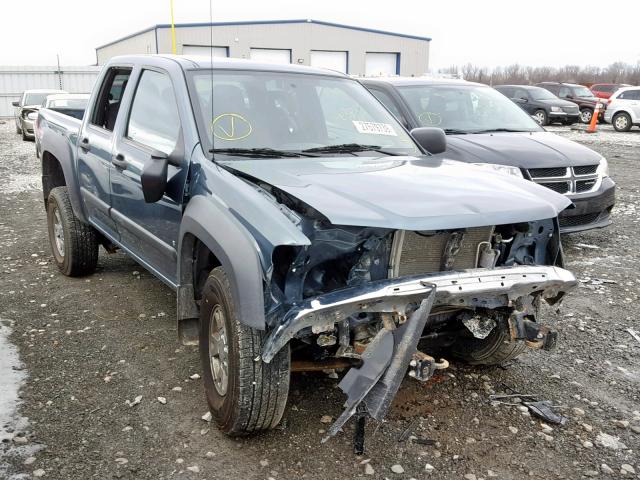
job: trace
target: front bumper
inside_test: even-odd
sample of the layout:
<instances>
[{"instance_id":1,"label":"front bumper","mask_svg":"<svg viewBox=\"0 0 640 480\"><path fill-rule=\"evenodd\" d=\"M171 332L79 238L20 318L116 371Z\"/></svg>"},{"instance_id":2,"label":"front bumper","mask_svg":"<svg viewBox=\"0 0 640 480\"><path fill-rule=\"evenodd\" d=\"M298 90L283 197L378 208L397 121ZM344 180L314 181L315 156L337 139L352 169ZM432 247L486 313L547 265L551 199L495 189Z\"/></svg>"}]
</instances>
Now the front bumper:
<instances>
[{"instance_id":1,"label":"front bumper","mask_svg":"<svg viewBox=\"0 0 640 480\"><path fill-rule=\"evenodd\" d=\"M575 113L559 112L549 112L549 118L554 121L559 121L575 123L579 121L580 117L579 112Z\"/></svg>"},{"instance_id":2,"label":"front bumper","mask_svg":"<svg viewBox=\"0 0 640 480\"><path fill-rule=\"evenodd\" d=\"M25 136L33 138L35 136L34 131L34 121L30 120L26 118L23 118L19 121L21 121L21 128Z\"/></svg>"},{"instance_id":3,"label":"front bumper","mask_svg":"<svg viewBox=\"0 0 640 480\"><path fill-rule=\"evenodd\" d=\"M574 204L575 208L565 209L559 216L561 233L570 233L605 227L611 224L610 212L615 204L615 182L609 177L603 178L599 189L592 193L569 196Z\"/></svg>"},{"instance_id":4,"label":"front bumper","mask_svg":"<svg viewBox=\"0 0 640 480\"><path fill-rule=\"evenodd\" d=\"M455 272L443 272L375 281L362 286L346 288L305 300L302 304L292 307L285 315L281 323L269 333L263 346L262 360L269 363L280 350L303 329L310 327L315 334L328 330L338 323L359 312L384 312L404 315L410 305L420 304L435 288L433 307L444 306L495 308L513 305L517 299L539 293L551 303L555 301L577 284L573 273L558 267L548 266L514 266L491 269L473 269Z\"/></svg>"}]
</instances>

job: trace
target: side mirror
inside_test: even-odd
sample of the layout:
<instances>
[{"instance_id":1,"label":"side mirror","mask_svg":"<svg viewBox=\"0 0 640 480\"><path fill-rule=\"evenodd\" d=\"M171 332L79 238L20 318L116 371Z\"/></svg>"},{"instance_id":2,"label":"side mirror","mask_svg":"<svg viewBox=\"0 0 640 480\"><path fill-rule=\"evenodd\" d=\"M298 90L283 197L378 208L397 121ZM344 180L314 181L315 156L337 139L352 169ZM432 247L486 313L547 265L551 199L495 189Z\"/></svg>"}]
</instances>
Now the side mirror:
<instances>
[{"instance_id":1,"label":"side mirror","mask_svg":"<svg viewBox=\"0 0 640 480\"><path fill-rule=\"evenodd\" d=\"M423 149L432 154L439 154L445 152L447 148L447 144L446 135L443 129L435 127L422 127L411 130L411 134L414 139Z\"/></svg>"},{"instance_id":2,"label":"side mirror","mask_svg":"<svg viewBox=\"0 0 640 480\"><path fill-rule=\"evenodd\" d=\"M150 203L154 203L162 199L167 187L167 179L169 159L169 155L159 151L153 151L143 167L141 175L141 184L145 202Z\"/></svg>"},{"instance_id":3,"label":"side mirror","mask_svg":"<svg viewBox=\"0 0 640 480\"><path fill-rule=\"evenodd\" d=\"M20 102L18 101L12 101L12 106L14 107L18 107L20 106Z\"/></svg>"}]
</instances>

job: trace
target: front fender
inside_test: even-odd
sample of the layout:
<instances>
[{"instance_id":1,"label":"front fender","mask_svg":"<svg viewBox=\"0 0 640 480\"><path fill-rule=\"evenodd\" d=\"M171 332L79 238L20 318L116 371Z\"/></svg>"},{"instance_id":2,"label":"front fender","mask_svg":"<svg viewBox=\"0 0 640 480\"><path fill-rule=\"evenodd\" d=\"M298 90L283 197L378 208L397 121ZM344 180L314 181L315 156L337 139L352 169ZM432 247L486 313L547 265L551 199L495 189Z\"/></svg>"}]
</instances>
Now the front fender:
<instances>
[{"instance_id":1,"label":"front fender","mask_svg":"<svg viewBox=\"0 0 640 480\"><path fill-rule=\"evenodd\" d=\"M193 291L190 269L192 265L192 251L186 241L190 234L200 240L216 256L229 279L232 291L234 304L240 320L244 325L261 330L265 330L265 314L263 292L263 273L256 241L236 219L202 196L196 196L189 201L181 223L180 234L178 270L179 286L179 303L182 297L180 290Z\"/></svg>"}]
</instances>

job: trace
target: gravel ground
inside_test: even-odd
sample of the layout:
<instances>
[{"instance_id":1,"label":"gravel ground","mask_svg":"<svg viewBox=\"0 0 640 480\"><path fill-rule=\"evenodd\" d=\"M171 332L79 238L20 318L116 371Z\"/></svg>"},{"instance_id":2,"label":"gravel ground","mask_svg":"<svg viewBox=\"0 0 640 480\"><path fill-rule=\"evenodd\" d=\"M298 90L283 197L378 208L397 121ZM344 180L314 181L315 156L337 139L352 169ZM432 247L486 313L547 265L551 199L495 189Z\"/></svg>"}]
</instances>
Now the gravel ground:
<instances>
[{"instance_id":1,"label":"gravel ground","mask_svg":"<svg viewBox=\"0 0 640 480\"><path fill-rule=\"evenodd\" d=\"M607 157L618 186L618 203L611 228L564 238L568 264L582 283L559 309L546 309L546 320L561 332L559 347L554 353L531 352L502 368L473 368L457 363L425 385L406 379L385 424L368 423L366 455L357 458L352 452L352 427L325 444L319 443L327 426L322 417L340 415L343 398L335 380L321 374L293 375L288 408L280 428L250 439L229 440L200 418L206 411L197 349L177 344L173 293L123 254L101 255L99 272L89 278L73 279L60 276L50 256L33 142L22 142L9 121L0 127L0 374L0 478L101 479L229 479L350 478L361 477L465 479L580 478L640 478L640 343L627 332L628 327L639 331L640 252L640 131L619 135L606 126L595 136L557 127L552 130L584 143ZM509 388L550 400L569 419L565 426L547 426L524 411L516 398L508 405L489 402L488 394L507 392Z\"/></svg>"}]
</instances>

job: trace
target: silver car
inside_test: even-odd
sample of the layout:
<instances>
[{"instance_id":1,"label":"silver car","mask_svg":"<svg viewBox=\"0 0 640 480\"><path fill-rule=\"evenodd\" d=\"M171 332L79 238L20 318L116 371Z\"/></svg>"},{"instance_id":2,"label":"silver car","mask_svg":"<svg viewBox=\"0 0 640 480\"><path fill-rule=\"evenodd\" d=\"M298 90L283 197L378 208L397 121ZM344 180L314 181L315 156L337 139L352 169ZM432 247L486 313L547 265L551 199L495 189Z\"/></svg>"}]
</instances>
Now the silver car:
<instances>
[{"instance_id":1,"label":"silver car","mask_svg":"<svg viewBox=\"0 0 640 480\"><path fill-rule=\"evenodd\" d=\"M635 125L640 126L640 87L626 87L618 90L610 97L607 108L604 114L604 119L606 123L611 123L616 131L624 132L628 131Z\"/></svg>"},{"instance_id":2,"label":"silver car","mask_svg":"<svg viewBox=\"0 0 640 480\"><path fill-rule=\"evenodd\" d=\"M23 135L23 140L34 138L34 122L37 117L37 111L45 100L47 96L53 94L66 93L65 91L53 89L35 89L24 91L19 101L12 102L12 105L16 108L14 116L16 124L16 132Z\"/></svg>"}]
</instances>

